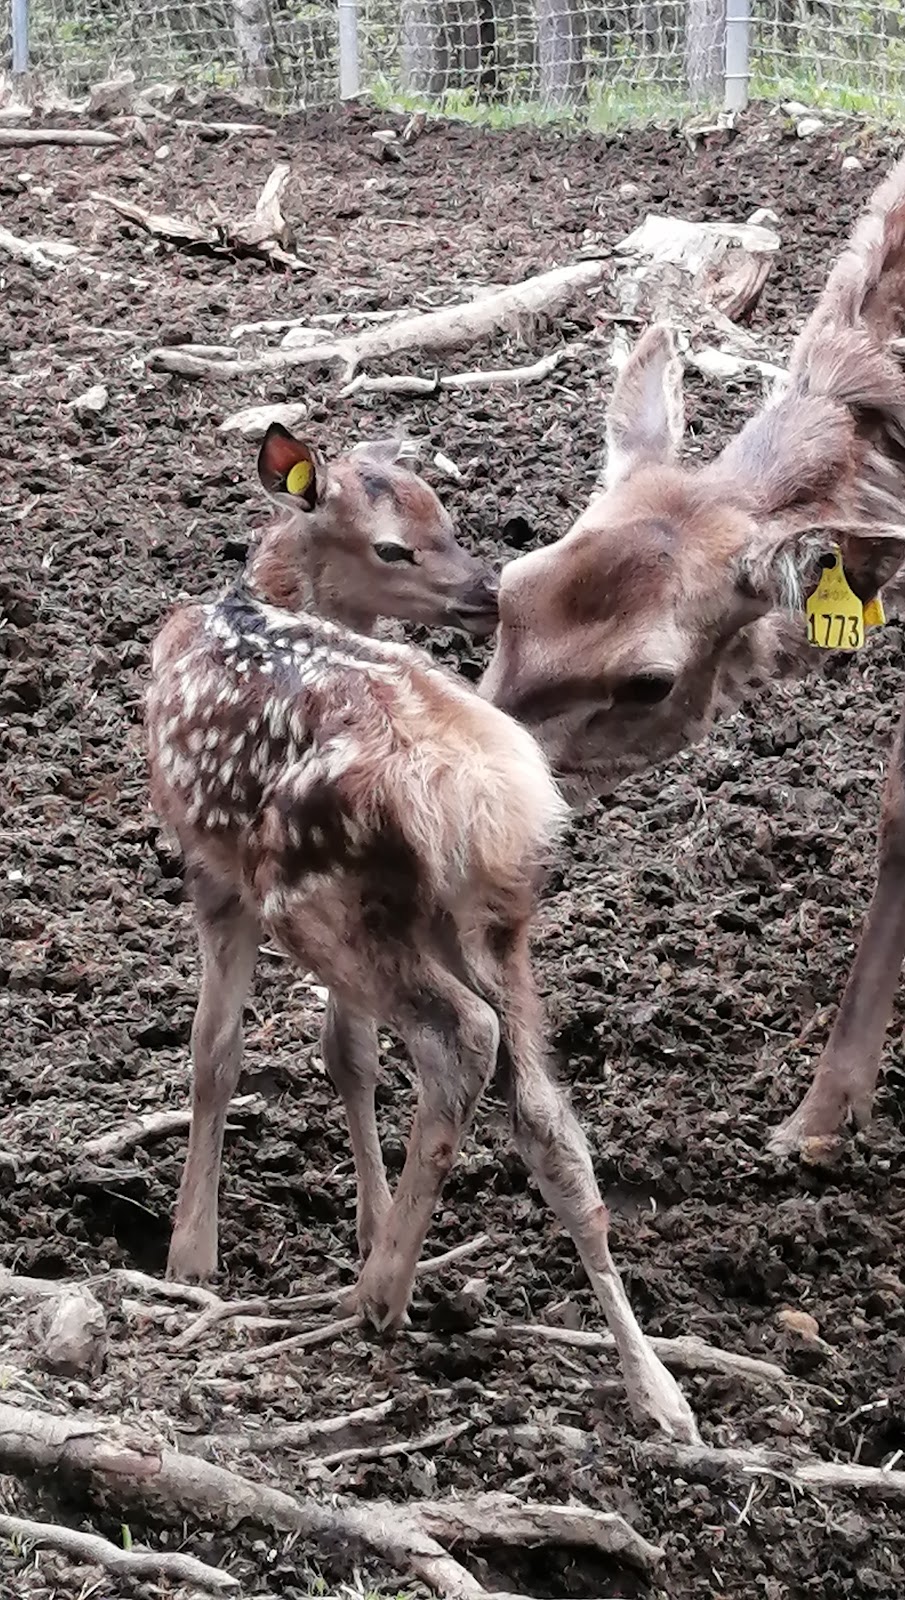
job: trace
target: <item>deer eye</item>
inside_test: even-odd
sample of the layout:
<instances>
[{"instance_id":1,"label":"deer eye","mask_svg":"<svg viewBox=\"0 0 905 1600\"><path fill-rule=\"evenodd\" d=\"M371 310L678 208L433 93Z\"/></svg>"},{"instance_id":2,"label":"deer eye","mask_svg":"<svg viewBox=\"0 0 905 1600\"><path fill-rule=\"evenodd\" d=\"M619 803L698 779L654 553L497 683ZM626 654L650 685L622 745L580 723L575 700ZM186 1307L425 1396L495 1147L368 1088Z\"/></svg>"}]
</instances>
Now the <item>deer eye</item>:
<instances>
[{"instance_id":1,"label":"deer eye","mask_svg":"<svg viewBox=\"0 0 905 1600\"><path fill-rule=\"evenodd\" d=\"M404 545L394 542L383 542L373 544L374 552L382 562L391 562L406 561L413 565L415 560L414 552Z\"/></svg>"},{"instance_id":2,"label":"deer eye","mask_svg":"<svg viewBox=\"0 0 905 1600\"><path fill-rule=\"evenodd\" d=\"M626 679L613 689L613 699L615 703L643 706L654 705L664 700L671 692L675 683L674 676L663 673L641 673Z\"/></svg>"}]
</instances>

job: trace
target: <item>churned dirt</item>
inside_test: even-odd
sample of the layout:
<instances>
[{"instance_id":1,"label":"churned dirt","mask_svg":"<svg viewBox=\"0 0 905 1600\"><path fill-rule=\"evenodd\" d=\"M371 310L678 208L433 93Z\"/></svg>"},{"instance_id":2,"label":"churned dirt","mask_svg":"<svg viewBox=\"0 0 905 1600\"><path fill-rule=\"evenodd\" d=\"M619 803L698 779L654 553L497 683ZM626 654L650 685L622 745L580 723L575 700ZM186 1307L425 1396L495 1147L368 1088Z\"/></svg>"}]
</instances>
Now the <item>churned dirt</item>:
<instances>
[{"instance_id":1,"label":"churned dirt","mask_svg":"<svg viewBox=\"0 0 905 1600\"><path fill-rule=\"evenodd\" d=\"M781 348L798 327L858 209L898 147L846 125L804 142L756 112L733 140L693 151L677 133L652 131L609 138L433 125L398 163L378 161L372 133L394 119L357 109L274 124L272 136L222 141L164 124L118 150L6 150L0 176L2 222L19 236L72 239L84 253L50 278L0 261L0 603L0 1004L0 1260L26 1274L60 1278L124 1265L161 1275L184 1147L182 1134L106 1162L84 1158L83 1142L143 1111L184 1105L197 962L179 865L167 851L147 804L140 721L150 639L170 604L228 581L267 513L254 476L255 446L215 432L225 413L256 400L307 399L310 435L328 451L403 427L457 464L461 484L428 469L471 545L502 560L564 532L594 484L610 377L606 290L563 324L449 358L447 370L528 360L571 339L585 347L543 384L517 391L338 401L336 375L313 367L275 380L194 383L148 373L142 357L160 342L226 343L235 324L271 317L433 305L573 259L594 235L612 245L650 210L743 221L761 204L777 211L783 249L753 322ZM828 1173L766 1157L765 1135L795 1104L829 1028L870 890L880 778L902 691L901 630L890 624L848 672L775 689L718 729L707 744L577 818L543 904L535 948L560 1069L571 1087L613 1209L613 1248L644 1326L776 1360L790 1376L779 1392L710 1375L682 1379L709 1442L807 1447L819 1457L881 1465L905 1446L902 1012L895 1021L875 1124ZM76 1384L29 1373L37 1394L182 1430L325 1415L398 1393L397 1437L464 1420L472 1427L444 1447L338 1467L325 1486L344 1495L400 1500L492 1488L619 1509L667 1554L656 1578L580 1556L485 1552L476 1572L493 1587L550 1595L757 1600L898 1595L905 1581L903 1509L794 1490L779 1479L701 1484L643 1460L613 1367L580 1351L479 1344L450 1300L468 1276L485 1280L484 1320L601 1323L573 1253L510 1152L499 1108L487 1104L445 1196L430 1242L436 1252L486 1231L484 1251L418 1291L411 1335L387 1346L362 1334L218 1379L217 1362L257 1337L227 1325L181 1357L168 1346L191 1312L150 1300L113 1310L107 1370ZM354 1254L353 1180L342 1116L318 1058L319 994L267 954L247 1020L245 1090L263 1098L228 1134L223 1199L223 1292L233 1297L289 1294L347 1281ZM286 277L250 260L187 254L157 243L90 197L98 189L181 215L248 211L276 159L293 163L285 209L314 274ZM349 1564L287 1541L213 1536L191 1525L168 1536L240 1573L250 1595L292 1597L350 1575ZM3 1593L120 1596L126 1585L0 1545ZM756 388L689 381L690 452L709 455L759 400ZM105 1511L0 1480L3 1502L162 1542L166 1531L114 1505ZM562 1422L596 1432L600 1444L584 1459L506 1441L513 1422ZM411 1090L391 1041L380 1115L391 1165L401 1163ZM476 678L482 653L456 634L437 634L429 648ZM303 1488L296 1458L278 1455L244 1470ZM69 403L96 382L110 390L103 414L81 420ZM22 1312L5 1317L9 1359L25 1365ZM780 1314L810 1312L820 1337L807 1343ZM864 169L840 170L853 149Z\"/></svg>"}]
</instances>

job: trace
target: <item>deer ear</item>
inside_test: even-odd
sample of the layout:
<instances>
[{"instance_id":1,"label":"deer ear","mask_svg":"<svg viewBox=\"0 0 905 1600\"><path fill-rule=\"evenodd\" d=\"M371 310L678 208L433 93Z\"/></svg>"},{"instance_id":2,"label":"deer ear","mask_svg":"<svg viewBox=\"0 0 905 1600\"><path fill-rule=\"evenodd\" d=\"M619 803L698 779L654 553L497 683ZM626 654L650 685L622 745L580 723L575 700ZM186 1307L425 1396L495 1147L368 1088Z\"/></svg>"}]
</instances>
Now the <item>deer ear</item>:
<instances>
[{"instance_id":1,"label":"deer ear","mask_svg":"<svg viewBox=\"0 0 905 1600\"><path fill-rule=\"evenodd\" d=\"M650 328L637 343L619 374L607 412L607 444L605 483L608 489L615 487L640 466L668 463L676 457L684 431L684 410L681 363L670 330L660 323Z\"/></svg>"},{"instance_id":2,"label":"deer ear","mask_svg":"<svg viewBox=\"0 0 905 1600\"><path fill-rule=\"evenodd\" d=\"M413 470L419 465L420 453L418 446L408 439L398 438L391 438L382 440L364 441L355 445L349 453L351 458L368 461L376 465L386 466L402 463Z\"/></svg>"},{"instance_id":3,"label":"deer ear","mask_svg":"<svg viewBox=\"0 0 905 1600\"><path fill-rule=\"evenodd\" d=\"M279 424L273 423L268 429L261 446L257 464L259 479L267 495L278 503L309 512L313 510L323 493L325 469L312 448L296 438Z\"/></svg>"},{"instance_id":4,"label":"deer ear","mask_svg":"<svg viewBox=\"0 0 905 1600\"><path fill-rule=\"evenodd\" d=\"M813 592L820 574L821 558L838 546L845 575L852 590L865 603L874 598L895 577L905 563L905 526L866 524L831 524L790 529L764 529L740 560L736 574L740 592L761 611L779 608L788 611L802 611L805 597Z\"/></svg>"}]
</instances>

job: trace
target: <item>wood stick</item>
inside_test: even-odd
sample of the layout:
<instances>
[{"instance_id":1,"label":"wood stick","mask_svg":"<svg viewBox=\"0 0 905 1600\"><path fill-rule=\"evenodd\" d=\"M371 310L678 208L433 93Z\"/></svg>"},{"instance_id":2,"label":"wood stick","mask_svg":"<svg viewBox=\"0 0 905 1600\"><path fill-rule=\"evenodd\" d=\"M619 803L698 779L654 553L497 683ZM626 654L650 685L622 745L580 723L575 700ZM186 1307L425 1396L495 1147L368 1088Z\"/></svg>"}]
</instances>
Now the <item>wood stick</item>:
<instances>
[{"instance_id":1,"label":"wood stick","mask_svg":"<svg viewBox=\"0 0 905 1600\"><path fill-rule=\"evenodd\" d=\"M354 1446L336 1451L305 1463L304 1470L311 1476L323 1469L328 1469L358 1461L367 1461L411 1454L417 1451L436 1448L449 1442L474 1428L474 1423L464 1422L435 1429L410 1439L404 1439Z\"/></svg>"},{"instance_id":2,"label":"wood stick","mask_svg":"<svg viewBox=\"0 0 905 1600\"><path fill-rule=\"evenodd\" d=\"M438 310L400 318L388 324L371 327L353 337L302 348L272 351L231 361L211 360L186 356L167 348L156 349L147 357L152 370L173 372L188 377L234 378L266 372L281 372L302 365L343 363L348 381L363 362L415 349L429 352L467 347L502 331L515 331L539 315L554 316L563 310L575 297L603 278L609 265L600 260L586 260L539 275L477 299Z\"/></svg>"},{"instance_id":3,"label":"wood stick","mask_svg":"<svg viewBox=\"0 0 905 1600\"><path fill-rule=\"evenodd\" d=\"M121 138L109 132L90 129L60 129L9 127L2 126L0 130L0 147L49 145L95 147L110 147L123 145Z\"/></svg>"},{"instance_id":4,"label":"wood stick","mask_svg":"<svg viewBox=\"0 0 905 1600\"><path fill-rule=\"evenodd\" d=\"M47 1546L63 1551L79 1564L100 1565L112 1573L136 1579L149 1576L167 1579L173 1584L191 1584L210 1593L219 1593L240 1588L239 1580L231 1574L181 1552L154 1551L142 1548L122 1549L103 1537L65 1526L44 1523L0 1513L0 1536L28 1541L32 1545Z\"/></svg>"},{"instance_id":5,"label":"wood stick","mask_svg":"<svg viewBox=\"0 0 905 1600\"><path fill-rule=\"evenodd\" d=\"M190 1455L173 1451L152 1436L113 1423L89 1424L75 1415L62 1417L0 1403L0 1470L73 1474L97 1496L139 1505L145 1513L194 1518L229 1530L245 1522L326 1542L373 1550L398 1570L411 1573L451 1600L486 1600L486 1590L443 1548L440 1537L486 1543L517 1541L521 1547L553 1542L614 1553L649 1572L664 1553L641 1537L622 1517L578 1507L521 1504L511 1495L485 1495L459 1501L418 1502L412 1505L319 1503L311 1497L291 1495Z\"/></svg>"}]
</instances>

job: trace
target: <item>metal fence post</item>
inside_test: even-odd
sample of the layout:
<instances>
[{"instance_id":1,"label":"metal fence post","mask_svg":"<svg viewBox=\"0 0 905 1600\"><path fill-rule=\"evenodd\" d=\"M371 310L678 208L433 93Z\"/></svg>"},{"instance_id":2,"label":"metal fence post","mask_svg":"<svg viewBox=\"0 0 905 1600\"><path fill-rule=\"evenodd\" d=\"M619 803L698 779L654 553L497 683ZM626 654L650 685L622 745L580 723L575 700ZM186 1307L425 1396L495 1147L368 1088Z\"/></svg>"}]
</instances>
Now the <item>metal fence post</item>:
<instances>
[{"instance_id":1,"label":"metal fence post","mask_svg":"<svg viewBox=\"0 0 905 1600\"><path fill-rule=\"evenodd\" d=\"M360 91L360 66L357 0L338 0L339 85L339 93L342 100L356 97Z\"/></svg>"},{"instance_id":2,"label":"metal fence post","mask_svg":"<svg viewBox=\"0 0 905 1600\"><path fill-rule=\"evenodd\" d=\"M15 75L25 75L29 69L28 10L29 0L11 0L12 71Z\"/></svg>"},{"instance_id":3,"label":"metal fence post","mask_svg":"<svg viewBox=\"0 0 905 1600\"><path fill-rule=\"evenodd\" d=\"M751 13L750 0L726 0L725 49L725 91L724 104L727 111L741 111L747 107L749 96L750 68L749 64L750 50Z\"/></svg>"}]
</instances>

